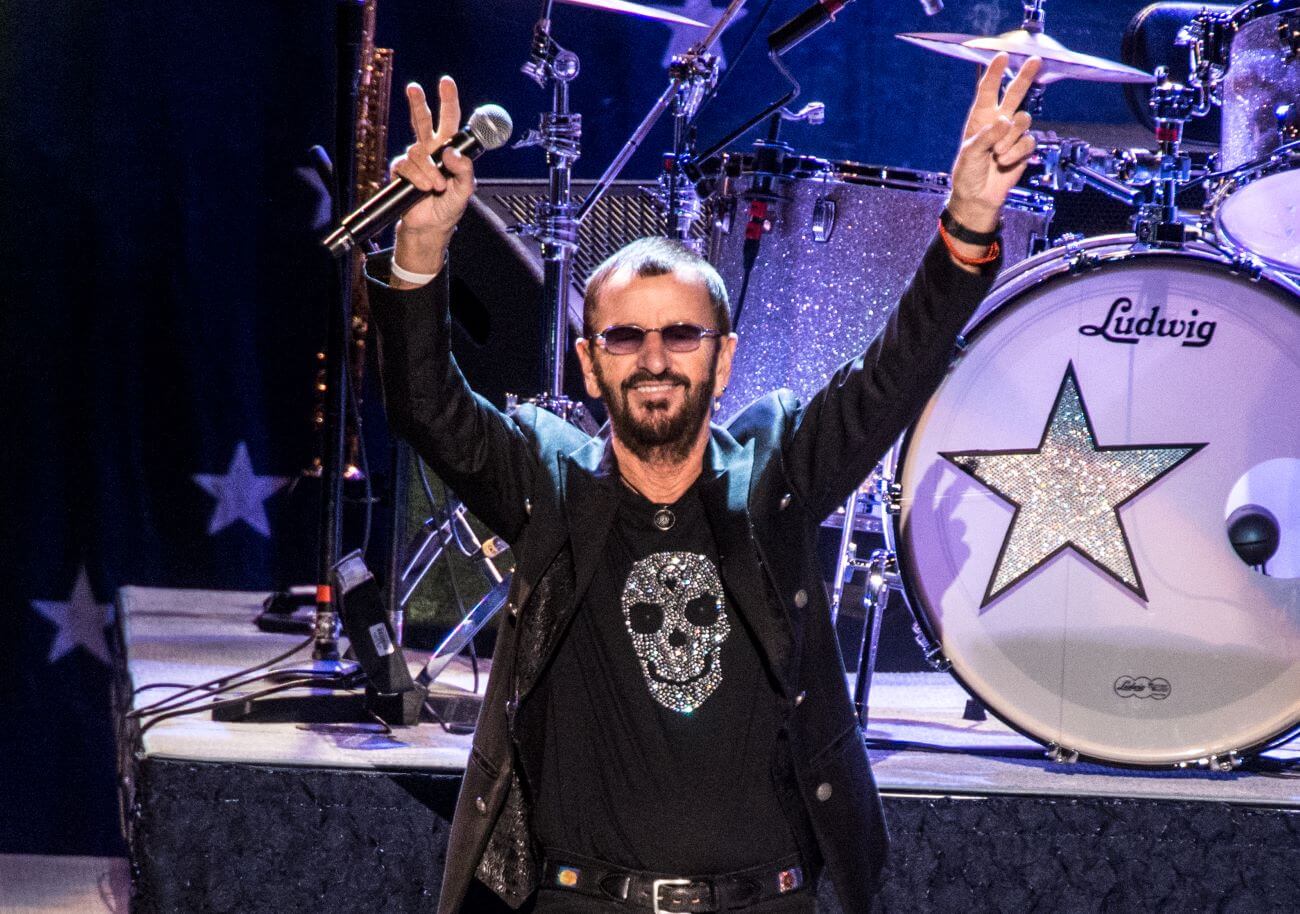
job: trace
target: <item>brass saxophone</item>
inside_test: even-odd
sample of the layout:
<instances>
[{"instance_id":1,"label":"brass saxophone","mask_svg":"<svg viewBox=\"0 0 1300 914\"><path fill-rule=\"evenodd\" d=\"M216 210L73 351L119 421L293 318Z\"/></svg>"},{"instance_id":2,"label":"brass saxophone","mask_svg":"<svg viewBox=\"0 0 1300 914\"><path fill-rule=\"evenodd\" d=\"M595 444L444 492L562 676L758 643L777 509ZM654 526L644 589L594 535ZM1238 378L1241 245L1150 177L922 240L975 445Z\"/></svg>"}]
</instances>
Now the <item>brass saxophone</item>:
<instances>
[{"instance_id":1,"label":"brass saxophone","mask_svg":"<svg viewBox=\"0 0 1300 914\"><path fill-rule=\"evenodd\" d=\"M358 95L353 128L354 186L354 205L362 204L382 188L388 180L387 139L392 77L393 49L375 47L376 0L365 0L362 16L362 33L360 46ZM352 259L351 317L348 376L359 412L366 364L366 345L371 313L363 270L367 249L358 245L349 255ZM361 436L356 416L352 415L347 421L344 475L346 479L360 478ZM316 389L317 399L313 417L313 427L318 437L323 434L327 391L326 354L321 350L317 355ZM318 455L308 473L319 476L322 463Z\"/></svg>"}]
</instances>

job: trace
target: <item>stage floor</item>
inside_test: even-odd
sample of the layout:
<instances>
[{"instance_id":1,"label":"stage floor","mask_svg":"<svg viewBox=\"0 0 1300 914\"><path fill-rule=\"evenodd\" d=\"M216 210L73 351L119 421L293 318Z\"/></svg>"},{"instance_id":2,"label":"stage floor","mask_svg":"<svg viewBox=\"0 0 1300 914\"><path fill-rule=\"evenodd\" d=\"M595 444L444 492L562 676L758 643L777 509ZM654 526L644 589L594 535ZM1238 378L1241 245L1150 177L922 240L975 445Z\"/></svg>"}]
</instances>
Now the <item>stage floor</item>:
<instances>
[{"instance_id":1,"label":"stage floor","mask_svg":"<svg viewBox=\"0 0 1300 914\"><path fill-rule=\"evenodd\" d=\"M74 856L0 855L0 914L125 914L128 910L129 882L128 862L124 859Z\"/></svg>"},{"instance_id":2,"label":"stage floor","mask_svg":"<svg viewBox=\"0 0 1300 914\"><path fill-rule=\"evenodd\" d=\"M965 721L966 693L944 673L880 674L873 686L868 738L928 746L871 751L892 837L892 850L873 912L1029 911L1300 911L1300 782L1289 772L1144 771L1051 762L1042 748L995 721ZM167 720L141 734L122 712L168 693L160 687L118 704L124 808L133 870L133 913L313 910L321 914L427 914L434 910L454 804L471 741L430 724L384 731L378 724L215 723L205 714ZM117 630L122 647L116 670L120 697L151 683L197 683L267 660L302 639L258 632L253 625L263 594L131 588L119 592ZM827 879L817 895L820 914L844 914ZM472 682L468 663L451 667L450 682L467 689ZM1285 747L1269 755L1281 761L1296 755Z\"/></svg>"},{"instance_id":3,"label":"stage floor","mask_svg":"<svg viewBox=\"0 0 1300 914\"><path fill-rule=\"evenodd\" d=\"M968 695L949 675L937 673L878 673L872 687L867 737L956 750L952 753L902 749L872 750L873 768L881 791L902 794L1000 795L1017 794L1231 802L1276 807L1300 807L1300 780L1245 771L1228 772L1124 769L1085 763L1064 764L1048 761L1044 749L993 718L977 722L962 718ZM398 728L386 736L378 725L223 723L200 714L162 721L143 735L143 749L149 757L210 762L463 772L471 737L447 733L435 724ZM132 588L122 590L123 630L135 688L153 683L198 683L238 670L286 650L300 638L259 632L252 624L265 594ZM458 658L439 681L467 690L473 685L468 662ZM1266 756L1279 760L1300 758L1300 745L1292 744L1271 751ZM170 692L161 688L138 695L135 706L157 700ZM409 657L414 673L428 658L413 652ZM480 661L483 686L491 661Z\"/></svg>"}]
</instances>

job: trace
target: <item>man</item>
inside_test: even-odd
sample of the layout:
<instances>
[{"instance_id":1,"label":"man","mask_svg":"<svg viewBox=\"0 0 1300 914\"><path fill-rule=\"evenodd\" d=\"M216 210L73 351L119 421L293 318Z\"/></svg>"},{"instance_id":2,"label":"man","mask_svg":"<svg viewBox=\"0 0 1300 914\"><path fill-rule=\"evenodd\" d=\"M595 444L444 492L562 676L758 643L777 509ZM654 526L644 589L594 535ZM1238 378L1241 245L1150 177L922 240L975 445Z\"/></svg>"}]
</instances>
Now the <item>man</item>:
<instances>
[{"instance_id":1,"label":"man","mask_svg":"<svg viewBox=\"0 0 1300 914\"><path fill-rule=\"evenodd\" d=\"M1016 110L1039 67L1030 60L998 100L1007 60L999 57L981 79L953 170L949 217L882 336L804 406L786 390L763 397L723 428L710 424L711 406L727 384L738 339L730 330L726 290L709 264L667 239L636 242L599 268L588 285L583 338L575 344L589 395L603 399L611 419L608 436L591 439L551 414L525 405L509 418L469 390L450 353L444 249L473 189L472 163L453 153L444 158L451 179L439 175L430 156L460 125L455 84L441 80L438 128L419 85L407 89L416 140L393 170L433 195L408 212L398 228L394 250L371 261L374 307L389 420L479 517L513 546L517 567L451 832L439 911L483 910L494 893L514 908L530 900L537 911L685 911L812 912L818 874L829 873L845 912L867 911L887 845L882 811L849 698L814 549L819 522L854 490L926 401L943 376L956 336L989 287L997 269L999 211L1034 148L1027 115Z\"/></svg>"}]
</instances>

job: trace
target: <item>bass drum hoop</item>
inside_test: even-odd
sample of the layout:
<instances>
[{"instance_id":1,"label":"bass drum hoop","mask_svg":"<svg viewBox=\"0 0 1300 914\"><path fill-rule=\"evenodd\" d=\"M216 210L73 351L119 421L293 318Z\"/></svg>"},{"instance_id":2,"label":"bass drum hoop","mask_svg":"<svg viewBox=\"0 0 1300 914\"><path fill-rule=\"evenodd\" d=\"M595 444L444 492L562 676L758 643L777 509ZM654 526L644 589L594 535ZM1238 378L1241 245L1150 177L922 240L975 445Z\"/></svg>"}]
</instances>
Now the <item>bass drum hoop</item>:
<instances>
[{"instance_id":1,"label":"bass drum hoop","mask_svg":"<svg viewBox=\"0 0 1300 914\"><path fill-rule=\"evenodd\" d=\"M960 348L965 349L980 337L997 318L1025 292L1059 276L1076 272L1085 260L1087 269L1099 268L1109 263L1149 257L1196 259L1232 271L1237 259L1220 247L1203 240L1191 241L1178 248L1141 248L1132 233L1090 237L1045 251L1014 265L1001 275L961 334ZM1066 749L1074 757L1113 767L1140 770L1179 768L1198 761L1195 757L1167 764L1145 764L1077 753L1070 747L1061 747L1015 722L1013 717L968 684L949 660L926 607L914 590L913 583L917 578L913 558L901 533L902 513L892 511L882 529L886 546L896 557L899 588L913 620L918 642L934 667L949 674L969 694L1003 724L1028 739L1049 749ZM911 425L884 458L884 468L889 480L901 479L915 428ZM1239 756L1254 755L1281 744L1300 734L1300 718L1270 737L1238 748ZM1270 271L1261 271L1259 280L1274 283L1300 300L1300 285Z\"/></svg>"}]
</instances>

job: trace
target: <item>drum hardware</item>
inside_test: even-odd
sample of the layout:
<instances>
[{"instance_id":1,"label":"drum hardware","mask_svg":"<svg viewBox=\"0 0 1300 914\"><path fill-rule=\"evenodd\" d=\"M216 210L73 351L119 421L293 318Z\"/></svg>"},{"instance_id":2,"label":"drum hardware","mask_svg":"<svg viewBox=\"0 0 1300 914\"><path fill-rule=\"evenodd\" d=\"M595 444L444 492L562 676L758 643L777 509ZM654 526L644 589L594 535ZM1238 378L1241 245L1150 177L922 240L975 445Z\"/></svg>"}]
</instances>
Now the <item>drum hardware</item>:
<instances>
[{"instance_id":1,"label":"drum hardware","mask_svg":"<svg viewBox=\"0 0 1300 914\"><path fill-rule=\"evenodd\" d=\"M1074 138L1060 138L1053 132L1031 131L1039 143L1034 161L1043 171L1032 176L1029 183L1033 186L1055 191L1080 192L1085 187L1091 187L1111 198L1135 208L1142 195L1126 178L1135 162L1130 150L1095 150L1087 141Z\"/></svg>"},{"instance_id":2,"label":"drum hardware","mask_svg":"<svg viewBox=\"0 0 1300 914\"><path fill-rule=\"evenodd\" d=\"M1148 183L1136 185L1147 190L1146 198L1139 205L1132 229L1140 242L1156 244L1180 244L1186 239L1186 226L1178 220L1177 197L1180 184L1185 184L1191 177L1191 158L1181 147L1183 128L1197 106L1198 90L1170 82L1164 70L1157 70L1159 83L1152 89L1149 106L1155 121L1158 147L1154 169L1145 169L1143 176Z\"/></svg>"},{"instance_id":3,"label":"drum hardware","mask_svg":"<svg viewBox=\"0 0 1300 914\"><path fill-rule=\"evenodd\" d=\"M1241 766L1244 760L1235 750L1226 753L1213 755L1179 763L1177 767L1184 769L1194 768L1221 772L1225 773L1230 772Z\"/></svg>"},{"instance_id":4,"label":"drum hardware","mask_svg":"<svg viewBox=\"0 0 1300 914\"><path fill-rule=\"evenodd\" d=\"M569 84L580 73L580 62L577 55L559 45L551 35L551 0L543 0L541 15L534 27L529 59L520 69L541 88L551 88L551 110L540 114L538 129L527 134L516 146L538 145L545 151L549 174L549 196L537 205L535 222L520 227L518 232L540 243L543 262L543 304L550 323L550 346L547 352L544 406L567 420L579 405L569 400L564 394L564 362L568 341L568 303L573 255L577 244L577 225L571 193L572 165L580 157L581 115L570 110Z\"/></svg>"},{"instance_id":5,"label":"drum hardware","mask_svg":"<svg viewBox=\"0 0 1300 914\"><path fill-rule=\"evenodd\" d=\"M1188 54L1188 83L1197 93L1197 100L1192 112L1194 117L1202 117L1209 114L1213 106L1220 103L1219 91L1226 66L1216 62L1216 55L1210 50L1219 46L1222 40L1223 19L1210 13L1203 12L1180 30L1175 40L1176 46L1187 48Z\"/></svg>"},{"instance_id":6,"label":"drum hardware","mask_svg":"<svg viewBox=\"0 0 1300 914\"><path fill-rule=\"evenodd\" d=\"M815 201L813 210L811 227L814 242L823 244L829 242L834 229L836 214L836 205L834 201L822 196Z\"/></svg>"},{"instance_id":7,"label":"drum hardware","mask_svg":"<svg viewBox=\"0 0 1300 914\"><path fill-rule=\"evenodd\" d=\"M864 624L859 653L859 663L854 687L853 702L860 726L866 727L869 707L869 694L877 656L882 617L888 603L891 591L901 586L898 574L896 557L889 550L879 549L873 552L869 561L853 560L853 568L864 568L866 572L866 584L863 598Z\"/></svg>"},{"instance_id":8,"label":"drum hardware","mask_svg":"<svg viewBox=\"0 0 1300 914\"><path fill-rule=\"evenodd\" d=\"M1082 235L1071 233L1061 237L1053 247L1060 249L1065 259L1067 272L1073 276L1095 268L1101 262L1098 257L1090 253L1083 243L1085 239Z\"/></svg>"},{"instance_id":9,"label":"drum hardware","mask_svg":"<svg viewBox=\"0 0 1300 914\"><path fill-rule=\"evenodd\" d=\"M1048 744L1047 759L1054 764L1070 765L1078 762L1080 757L1078 752L1056 744Z\"/></svg>"},{"instance_id":10,"label":"drum hardware","mask_svg":"<svg viewBox=\"0 0 1300 914\"><path fill-rule=\"evenodd\" d=\"M1300 110L1295 102L1286 102L1278 105L1275 109L1275 115L1279 132L1282 137L1288 144L1295 141L1300 140Z\"/></svg>"},{"instance_id":11,"label":"drum hardware","mask_svg":"<svg viewBox=\"0 0 1300 914\"><path fill-rule=\"evenodd\" d=\"M707 34L684 54L675 58L670 69L670 82L601 176L576 213L579 223L618 176L662 115L673 105L684 116L689 114L692 118L707 95L703 83L716 84L717 58L710 52L725 30L741 12L745 0L731 0ZM687 157L684 150L674 148L674 169L685 169ZM675 141L677 134L687 132L675 130ZM675 228L680 231L680 221Z\"/></svg>"},{"instance_id":12,"label":"drum hardware","mask_svg":"<svg viewBox=\"0 0 1300 914\"><path fill-rule=\"evenodd\" d=\"M1277 35L1283 51L1283 62L1289 62L1295 59L1300 52L1300 17L1293 14L1285 14L1280 16L1276 27Z\"/></svg>"},{"instance_id":13,"label":"drum hardware","mask_svg":"<svg viewBox=\"0 0 1300 914\"><path fill-rule=\"evenodd\" d=\"M1032 186L1076 192L1087 186L1136 209L1131 229L1143 242L1157 244L1179 244L1187 238L1187 225L1178 218L1177 193L1194 180L1203 180L1208 170L1193 167L1190 155L1181 146L1184 124L1195 112L1199 96L1197 90L1168 81L1163 69L1157 71L1161 82L1152 89L1149 105L1154 119L1159 147L1155 150L1133 149L1098 150L1082 139L1057 137L1054 133L1034 133L1039 142L1035 163L1042 169L1029 180Z\"/></svg>"},{"instance_id":14,"label":"drum hardware","mask_svg":"<svg viewBox=\"0 0 1300 914\"><path fill-rule=\"evenodd\" d=\"M833 580L831 607L832 626L837 621L844 588L856 568L867 567L860 562L856 564L856 543L852 540L855 532L880 532L883 528L881 519L896 515L899 509L897 500L901 495L901 489L886 476L881 467L877 467L867 479L832 516L837 524L842 528Z\"/></svg>"}]
</instances>

